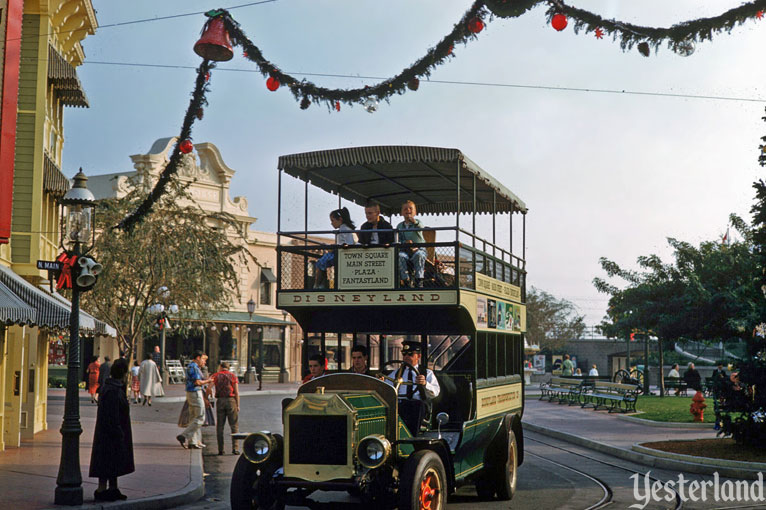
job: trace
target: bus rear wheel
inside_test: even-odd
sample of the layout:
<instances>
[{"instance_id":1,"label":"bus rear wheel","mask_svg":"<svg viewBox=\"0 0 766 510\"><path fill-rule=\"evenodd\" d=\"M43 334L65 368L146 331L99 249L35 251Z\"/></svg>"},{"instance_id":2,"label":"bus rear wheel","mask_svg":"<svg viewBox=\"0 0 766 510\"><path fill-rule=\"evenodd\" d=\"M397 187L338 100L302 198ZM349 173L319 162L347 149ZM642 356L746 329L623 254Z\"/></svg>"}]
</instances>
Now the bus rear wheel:
<instances>
[{"instance_id":1,"label":"bus rear wheel","mask_svg":"<svg viewBox=\"0 0 766 510\"><path fill-rule=\"evenodd\" d=\"M498 444L496 449L491 447L490 451L508 453L500 458L488 459L484 475L476 481L476 489L478 497L482 500L492 500L496 493L498 500L507 501L512 499L516 491L518 462L518 444L513 430L509 426L507 435L503 434L499 439L503 444Z\"/></svg>"}]
</instances>

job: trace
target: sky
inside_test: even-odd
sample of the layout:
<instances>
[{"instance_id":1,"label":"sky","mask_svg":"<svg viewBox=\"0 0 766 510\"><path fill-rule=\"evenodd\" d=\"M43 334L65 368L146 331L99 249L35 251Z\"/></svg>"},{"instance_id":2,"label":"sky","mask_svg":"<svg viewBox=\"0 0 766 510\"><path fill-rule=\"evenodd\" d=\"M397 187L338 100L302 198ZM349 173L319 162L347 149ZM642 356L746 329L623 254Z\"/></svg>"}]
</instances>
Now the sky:
<instances>
[{"instance_id":1,"label":"sky","mask_svg":"<svg viewBox=\"0 0 766 510\"><path fill-rule=\"evenodd\" d=\"M613 40L567 29L558 33L547 24L543 5L516 19L494 19L472 42L454 48L455 57L434 71L431 79L465 84L421 83L419 90L394 97L371 115L360 106L330 112L321 104L303 111L285 88L268 92L263 78L235 47L235 58L214 70L204 118L193 125L193 141L217 144L227 165L235 170L230 196L246 196L257 230L276 231L277 158L281 155L306 151L370 145L421 145L457 148L520 197L528 205L526 248L528 284L574 303L589 326L601 322L608 298L594 289L592 279L604 275L598 261L602 256L634 269L637 256L655 253L670 261L669 236L693 243L722 238L731 212L750 220L754 181L763 175L757 161L760 137L765 135L766 73L762 55L766 42L766 19L750 21L697 46L693 55L683 58L664 46L647 58L634 49L625 51ZM146 153L156 139L178 135L200 59L192 50L205 19L201 14L157 19L247 3L197 0L133 0L129 2L93 0L101 28L82 42L87 60L77 71L92 105L89 109L69 108L65 113L64 173L72 177L80 166L88 176L133 170L129 155ZM470 5L468 0L279 0L229 11L252 41L283 71L302 77L306 73L389 78L411 64L450 31ZM647 26L665 26L700 17L714 16L740 4L733 0L697 1L633 0L571 0L571 4L611 18ZM300 226L302 219L301 185L285 182L285 201L292 214L282 229ZM311 194L312 229L329 229L326 213L338 203L336 198ZM350 88L376 83L370 79L305 76L320 86ZM484 215L478 230L486 235L491 227ZM149 64L169 67L126 66L116 64ZM362 222L361 209L351 211ZM135 20L152 21L109 26Z\"/></svg>"}]
</instances>

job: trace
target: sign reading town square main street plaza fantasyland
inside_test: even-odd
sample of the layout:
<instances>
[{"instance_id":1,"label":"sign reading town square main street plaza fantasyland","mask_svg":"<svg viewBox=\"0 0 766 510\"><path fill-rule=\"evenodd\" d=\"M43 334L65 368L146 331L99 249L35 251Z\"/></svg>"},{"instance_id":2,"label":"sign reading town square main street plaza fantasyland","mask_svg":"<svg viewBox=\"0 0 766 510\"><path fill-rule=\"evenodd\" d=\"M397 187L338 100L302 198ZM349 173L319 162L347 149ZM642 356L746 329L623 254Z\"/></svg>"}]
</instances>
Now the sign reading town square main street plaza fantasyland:
<instances>
[{"instance_id":1,"label":"sign reading town square main street plaza fantasyland","mask_svg":"<svg viewBox=\"0 0 766 510\"><path fill-rule=\"evenodd\" d=\"M394 248L382 248L344 249L338 249L338 290L367 289L393 289L395 281Z\"/></svg>"}]
</instances>

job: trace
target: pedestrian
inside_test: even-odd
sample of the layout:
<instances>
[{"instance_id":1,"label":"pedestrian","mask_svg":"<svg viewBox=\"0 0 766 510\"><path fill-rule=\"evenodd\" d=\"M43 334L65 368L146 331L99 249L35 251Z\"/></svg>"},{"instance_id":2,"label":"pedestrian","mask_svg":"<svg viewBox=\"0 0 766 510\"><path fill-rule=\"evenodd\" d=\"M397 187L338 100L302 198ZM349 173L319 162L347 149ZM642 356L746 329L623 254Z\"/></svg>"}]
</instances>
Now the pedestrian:
<instances>
[{"instance_id":1,"label":"pedestrian","mask_svg":"<svg viewBox=\"0 0 766 510\"><path fill-rule=\"evenodd\" d=\"M119 359L110 366L110 374L100 392L89 471L89 477L98 478L98 487L94 494L95 501L114 501L128 499L118 489L117 478L135 471L129 404L126 396L125 381L129 366L125 360Z\"/></svg>"},{"instance_id":2,"label":"pedestrian","mask_svg":"<svg viewBox=\"0 0 766 510\"><path fill-rule=\"evenodd\" d=\"M92 356L91 361L87 367L88 383L88 390L91 397L91 403L96 403L96 395L99 384L100 364L98 360L98 356Z\"/></svg>"},{"instance_id":3,"label":"pedestrian","mask_svg":"<svg viewBox=\"0 0 766 510\"><path fill-rule=\"evenodd\" d=\"M227 418L232 435L238 433L238 415L240 407L240 400L238 388L238 380L235 374L230 371L230 366L228 362L222 360L218 371L211 376L215 390L215 395L217 403L217 423L216 427L218 450L218 455L224 455L224 428ZM238 449L238 441L232 436L232 454L237 455L240 453Z\"/></svg>"},{"instance_id":4,"label":"pedestrian","mask_svg":"<svg viewBox=\"0 0 766 510\"><path fill-rule=\"evenodd\" d=\"M140 369L138 361L134 359L133 366L130 370L131 380L131 393L132 399L134 404L137 404L141 397L140 388L140 379L139 375Z\"/></svg>"},{"instance_id":5,"label":"pedestrian","mask_svg":"<svg viewBox=\"0 0 766 510\"><path fill-rule=\"evenodd\" d=\"M161 375L164 369L162 361L162 354L158 345L155 345L151 356L153 360L158 367L160 371Z\"/></svg>"},{"instance_id":6,"label":"pedestrian","mask_svg":"<svg viewBox=\"0 0 766 510\"><path fill-rule=\"evenodd\" d=\"M142 405L152 405L152 396L164 396L164 391L162 387L161 378L157 366L153 360L151 354L147 353L140 366L139 372L140 384L140 391L143 397Z\"/></svg>"},{"instance_id":7,"label":"pedestrian","mask_svg":"<svg viewBox=\"0 0 766 510\"><path fill-rule=\"evenodd\" d=\"M215 415L213 410L215 406L215 402L213 399L213 393L209 383L203 386L202 394L205 410L205 421L203 426L215 426ZM201 369L204 378L210 379L210 375L207 363L209 358L207 354L203 354L204 363Z\"/></svg>"},{"instance_id":8,"label":"pedestrian","mask_svg":"<svg viewBox=\"0 0 766 510\"><path fill-rule=\"evenodd\" d=\"M593 364L590 370L588 375L597 377L599 375L596 364Z\"/></svg>"},{"instance_id":9,"label":"pedestrian","mask_svg":"<svg viewBox=\"0 0 766 510\"><path fill-rule=\"evenodd\" d=\"M111 364L109 356L104 356L104 363L102 363L99 369L98 382L98 387L96 393L100 395L101 388L109 377L110 376Z\"/></svg>"},{"instance_id":10,"label":"pedestrian","mask_svg":"<svg viewBox=\"0 0 766 510\"><path fill-rule=\"evenodd\" d=\"M574 371L574 365L570 358L570 354L564 354L564 360L562 364L562 376L572 376Z\"/></svg>"},{"instance_id":11,"label":"pedestrian","mask_svg":"<svg viewBox=\"0 0 766 510\"><path fill-rule=\"evenodd\" d=\"M697 391L702 391L701 381L701 377L699 373L695 368L694 363L689 363L688 368L685 372L683 377L688 387L693 389Z\"/></svg>"},{"instance_id":12,"label":"pedestrian","mask_svg":"<svg viewBox=\"0 0 766 510\"><path fill-rule=\"evenodd\" d=\"M191 448L200 449L205 447L201 439L201 427L203 426L205 418L204 403L202 395L202 387L212 381L209 379L203 379L201 368L205 364L205 360L201 351L195 351L192 360L189 364L186 371L186 397L189 409L189 425L176 438L184 448Z\"/></svg>"}]
</instances>

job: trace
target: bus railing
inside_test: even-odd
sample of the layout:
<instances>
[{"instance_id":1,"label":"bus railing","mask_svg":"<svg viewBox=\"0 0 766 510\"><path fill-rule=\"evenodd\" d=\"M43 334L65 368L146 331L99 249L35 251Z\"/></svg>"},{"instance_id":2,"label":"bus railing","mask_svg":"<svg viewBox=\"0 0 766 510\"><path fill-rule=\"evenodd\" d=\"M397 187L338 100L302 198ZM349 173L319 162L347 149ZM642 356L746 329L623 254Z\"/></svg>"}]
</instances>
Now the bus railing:
<instances>
[{"instance_id":1,"label":"bus railing","mask_svg":"<svg viewBox=\"0 0 766 510\"><path fill-rule=\"evenodd\" d=\"M335 230L279 232L279 290L300 290L391 289L420 288L441 289L459 288L476 289L475 274L481 274L520 287L525 298L526 277L525 260L494 244L455 227L431 227L420 229L427 243L391 243L383 246L345 245L330 244L330 239L319 237L338 234ZM386 278L382 278L378 271L363 268L351 279L338 280L342 271L348 276L348 258L373 259L371 252L381 248L393 251L393 275L390 269ZM423 261L423 274L422 281L417 277L419 258ZM340 253L344 258L344 270L339 271L338 264ZM323 276L317 268L317 261L326 270ZM379 234L389 232L396 234L395 230L385 231L380 229ZM444 239L437 243L437 236Z\"/></svg>"}]
</instances>

